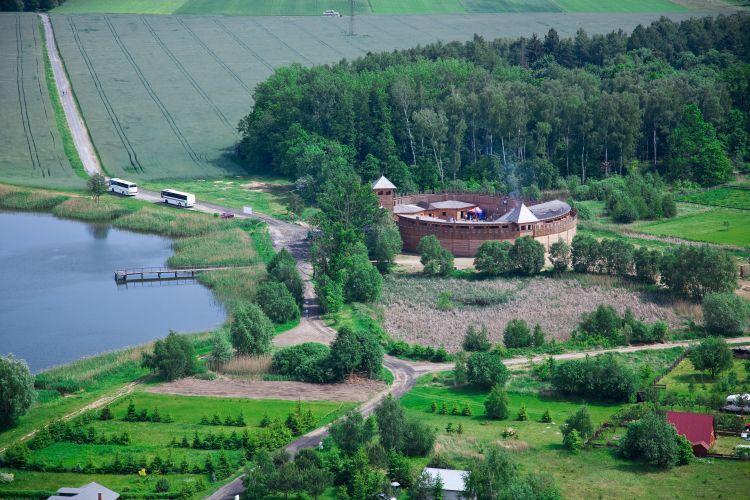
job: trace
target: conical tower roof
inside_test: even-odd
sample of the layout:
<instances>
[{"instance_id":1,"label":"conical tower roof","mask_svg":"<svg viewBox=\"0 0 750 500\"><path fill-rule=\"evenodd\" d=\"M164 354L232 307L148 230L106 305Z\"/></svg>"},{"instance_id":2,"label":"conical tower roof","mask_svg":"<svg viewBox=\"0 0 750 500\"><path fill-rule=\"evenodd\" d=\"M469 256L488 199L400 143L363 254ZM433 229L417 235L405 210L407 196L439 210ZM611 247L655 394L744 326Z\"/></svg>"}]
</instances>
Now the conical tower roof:
<instances>
[{"instance_id":1,"label":"conical tower roof","mask_svg":"<svg viewBox=\"0 0 750 500\"><path fill-rule=\"evenodd\" d=\"M522 203L521 205L515 208L501 217L497 220L504 222L525 223L536 222L540 220L530 211L526 205Z\"/></svg>"},{"instance_id":2,"label":"conical tower roof","mask_svg":"<svg viewBox=\"0 0 750 500\"><path fill-rule=\"evenodd\" d=\"M396 189L396 186L388 180L385 176L381 176L379 179L372 184L372 189Z\"/></svg>"}]
</instances>

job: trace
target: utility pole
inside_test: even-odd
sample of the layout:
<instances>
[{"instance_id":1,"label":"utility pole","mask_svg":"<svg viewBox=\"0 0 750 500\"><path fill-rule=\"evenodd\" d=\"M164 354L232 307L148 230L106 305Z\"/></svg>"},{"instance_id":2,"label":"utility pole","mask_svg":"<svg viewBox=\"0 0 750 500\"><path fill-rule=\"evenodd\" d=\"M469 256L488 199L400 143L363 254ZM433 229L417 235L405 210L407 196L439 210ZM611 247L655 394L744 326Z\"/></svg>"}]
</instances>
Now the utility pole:
<instances>
[{"instance_id":1,"label":"utility pole","mask_svg":"<svg viewBox=\"0 0 750 500\"><path fill-rule=\"evenodd\" d=\"M349 0L350 13L349 18L349 34L350 36L354 36L355 32L354 31L355 9L355 0Z\"/></svg>"}]
</instances>

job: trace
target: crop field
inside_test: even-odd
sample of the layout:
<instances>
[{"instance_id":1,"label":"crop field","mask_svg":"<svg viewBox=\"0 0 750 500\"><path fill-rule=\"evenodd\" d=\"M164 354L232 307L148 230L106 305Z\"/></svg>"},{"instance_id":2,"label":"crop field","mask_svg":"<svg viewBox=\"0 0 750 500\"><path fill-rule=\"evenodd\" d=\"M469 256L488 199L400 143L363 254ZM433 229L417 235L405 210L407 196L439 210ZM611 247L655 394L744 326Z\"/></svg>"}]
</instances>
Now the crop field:
<instances>
[{"instance_id":1,"label":"crop field","mask_svg":"<svg viewBox=\"0 0 750 500\"><path fill-rule=\"evenodd\" d=\"M112 175L144 180L230 177L244 172L234 161L237 122L250 111L252 89L277 67L297 62L309 65L355 58L369 51L392 50L442 40L465 40L477 33L486 37L514 36L544 31L553 23L561 36L572 35L581 26L593 33L619 28L632 29L636 24L656 19L659 14L624 14L605 23L595 14L583 16L539 13L533 16L486 14L466 16L362 16L356 20L356 37L347 36L348 19L311 17L237 17L94 15L52 15L58 45L87 125L106 171ZM687 13L675 13L674 18L687 17Z\"/></svg>"},{"instance_id":2,"label":"crop field","mask_svg":"<svg viewBox=\"0 0 750 500\"><path fill-rule=\"evenodd\" d=\"M600 304L610 304L622 313L629 306L635 316L650 321L661 320L678 327L682 321L674 310L649 301L639 293L618 287L605 287L597 285L583 285L577 280L543 278L470 281L457 279L435 279L418 276L388 277L382 298L384 327L394 339L438 347L442 345L450 351L458 350L469 324L481 324L487 326L492 343L501 342L503 329L511 319L523 319L532 325L539 323L548 336L561 340L567 339L580 320L582 314L593 310ZM450 307L438 306L440 295L450 296Z\"/></svg>"},{"instance_id":3,"label":"crop field","mask_svg":"<svg viewBox=\"0 0 750 500\"><path fill-rule=\"evenodd\" d=\"M563 399L539 394L508 391L510 418L502 421L485 420L483 403L487 393L468 387L454 387L447 385L441 375L426 375L419 380L415 388L400 399L408 414L438 429L436 452L458 469L464 469L467 465L476 461L484 447L490 443L507 448L524 473L534 473L553 476L565 498L710 498L732 497L736 488L745 488L750 474L750 463L726 460L704 460L669 470L664 470L619 458L613 448L596 448L573 455L562 448L559 426L584 403L571 399ZM428 411L433 400L438 404L445 402L449 410L454 402L461 408L466 404L471 410L472 416L439 415ZM588 407L595 425L602 422L619 409L622 405L606 405L588 402ZM519 422L515 418L522 404L526 406L529 420ZM517 438L502 438L502 432L508 428L516 429ZM550 411L554 423L543 423L539 421L545 410ZM444 431L449 422L454 430L460 423L463 431L460 435ZM426 459L416 459L414 466L425 466Z\"/></svg>"},{"instance_id":4,"label":"crop field","mask_svg":"<svg viewBox=\"0 0 750 500\"><path fill-rule=\"evenodd\" d=\"M679 197L680 201L704 205L750 210L750 186L745 186L741 187L721 187L690 194Z\"/></svg>"},{"instance_id":5,"label":"crop field","mask_svg":"<svg viewBox=\"0 0 750 500\"><path fill-rule=\"evenodd\" d=\"M686 6L667 0L452 0L355 0L355 10L356 14L417 14L543 12L679 12L689 10ZM149 2L142 0L69 0L54 11L62 13L133 13L156 14L212 14L266 16L320 16L325 10L332 9L346 15L350 9L348 0L161 0ZM700 2L695 7L704 7Z\"/></svg>"},{"instance_id":6,"label":"crop field","mask_svg":"<svg viewBox=\"0 0 750 500\"><path fill-rule=\"evenodd\" d=\"M153 493L158 474L154 471L154 459L158 456L161 461L172 463L176 470L183 462L188 466L181 471L173 470L163 476L169 479L174 497L185 483L192 483L194 493L202 493L216 488L205 468L206 460L212 460L217 467L221 454L225 456L233 473L244 460L245 449L239 443L243 437L253 440L256 435L262 435L267 431L259 424L264 416L283 422L289 413L294 412L297 405L296 401L258 400L161 395L137 392L110 405L113 419L103 421L96 418L84 424L87 435L97 436L96 442L85 439L72 442L66 439L33 449L30 461L45 467L46 471L14 471L17 480L8 486L0 486L0 497L5 489L22 490L28 488L38 490L42 488L55 490L60 487L96 481L120 492L127 491L143 494ZM346 412L353 404L317 401L302 403L302 411L311 411L315 427L326 424ZM143 477L131 472L102 471L101 467L108 467L118 457L123 463L146 464L147 475ZM127 408L132 401L138 413L145 410L150 417L156 409L162 421L125 421ZM223 445L208 445L209 435L231 437L233 441L225 440ZM199 448L180 445L184 436L191 444L196 435L205 443ZM216 414L224 425L208 425L199 423L203 416L211 420ZM113 436L120 436L128 432L129 442L110 442ZM243 415L243 425L236 424L238 415ZM288 442L293 439L290 433L283 441ZM41 480L38 472L43 472L47 479ZM227 416L234 421L227 426Z\"/></svg>"},{"instance_id":7,"label":"crop field","mask_svg":"<svg viewBox=\"0 0 750 500\"><path fill-rule=\"evenodd\" d=\"M68 162L58 128L45 77L44 44L38 17L33 14L12 14L1 13L0 18L0 115L4 118L0 131L0 177L9 182L32 185L49 185L69 187L78 186L81 182Z\"/></svg>"}]
</instances>

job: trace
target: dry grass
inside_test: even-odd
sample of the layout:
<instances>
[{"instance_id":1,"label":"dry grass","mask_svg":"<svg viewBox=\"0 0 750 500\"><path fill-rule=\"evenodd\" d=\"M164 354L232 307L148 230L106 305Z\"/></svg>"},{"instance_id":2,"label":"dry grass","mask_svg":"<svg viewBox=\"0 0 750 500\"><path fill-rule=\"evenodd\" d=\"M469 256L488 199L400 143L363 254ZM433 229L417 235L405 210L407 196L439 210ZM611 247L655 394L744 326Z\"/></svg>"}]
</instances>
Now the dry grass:
<instances>
[{"instance_id":1,"label":"dry grass","mask_svg":"<svg viewBox=\"0 0 750 500\"><path fill-rule=\"evenodd\" d=\"M237 377L252 379L258 379L270 372L272 360L272 356L238 356L233 358L218 370L221 373Z\"/></svg>"},{"instance_id":2,"label":"dry grass","mask_svg":"<svg viewBox=\"0 0 750 500\"><path fill-rule=\"evenodd\" d=\"M643 293L614 286L584 285L575 280L542 278L522 279L501 279L474 281L403 276L388 278L383 295L384 325L390 335L396 339L437 347L443 345L452 352L459 349L465 332L470 324L482 324L488 326L491 342L501 342L503 329L511 319L520 318L531 324L539 323L548 336L560 340L567 339L580 320L582 314L592 311L600 304L610 304L622 314L629 307L636 317L650 322L661 320L673 327L682 324L681 312L693 316L695 311L683 305L677 308L652 302ZM440 293L447 293L456 296L499 294L505 292L511 293L507 302L489 306L466 306L456 302L451 310L438 310L437 304Z\"/></svg>"}]
</instances>

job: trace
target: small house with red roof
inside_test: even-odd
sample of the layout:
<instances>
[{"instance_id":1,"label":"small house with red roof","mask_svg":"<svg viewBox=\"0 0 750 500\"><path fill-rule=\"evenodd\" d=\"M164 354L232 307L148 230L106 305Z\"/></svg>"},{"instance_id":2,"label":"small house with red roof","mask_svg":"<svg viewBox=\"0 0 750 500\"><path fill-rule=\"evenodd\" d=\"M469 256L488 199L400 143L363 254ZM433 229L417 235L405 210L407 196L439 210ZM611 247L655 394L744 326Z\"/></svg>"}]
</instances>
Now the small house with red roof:
<instances>
[{"instance_id":1,"label":"small house with red roof","mask_svg":"<svg viewBox=\"0 0 750 500\"><path fill-rule=\"evenodd\" d=\"M667 421L674 426L678 434L686 437L691 444L695 456L706 456L714 443L716 438L714 428L714 418L710 415L696 413L667 411Z\"/></svg>"}]
</instances>

